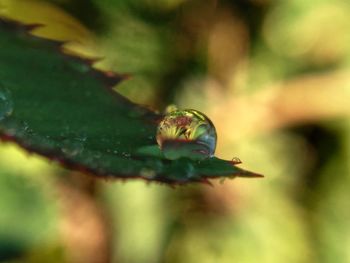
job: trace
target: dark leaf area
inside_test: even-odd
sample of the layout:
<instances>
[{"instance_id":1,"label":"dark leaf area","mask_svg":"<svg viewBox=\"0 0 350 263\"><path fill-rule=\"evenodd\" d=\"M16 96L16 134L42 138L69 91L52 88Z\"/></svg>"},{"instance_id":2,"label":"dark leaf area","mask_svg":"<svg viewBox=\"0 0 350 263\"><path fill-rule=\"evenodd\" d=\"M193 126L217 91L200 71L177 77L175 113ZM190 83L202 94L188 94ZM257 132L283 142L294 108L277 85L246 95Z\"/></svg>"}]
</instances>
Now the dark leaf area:
<instances>
[{"instance_id":1,"label":"dark leaf area","mask_svg":"<svg viewBox=\"0 0 350 263\"><path fill-rule=\"evenodd\" d=\"M14 141L28 150L57 160L67 167L103 177L116 178L141 177L145 179L173 183L182 183L194 181L204 181L208 178L216 177L253 176L257 175L238 168L230 162L215 158L199 161L182 158L174 161L166 160L156 146L156 128L162 116L133 103L112 90L113 86L125 78L121 75L99 71L90 67L93 62L64 54L61 43L32 36L28 32L34 27L21 25L0 19L0 133L3 140Z\"/></svg>"}]
</instances>

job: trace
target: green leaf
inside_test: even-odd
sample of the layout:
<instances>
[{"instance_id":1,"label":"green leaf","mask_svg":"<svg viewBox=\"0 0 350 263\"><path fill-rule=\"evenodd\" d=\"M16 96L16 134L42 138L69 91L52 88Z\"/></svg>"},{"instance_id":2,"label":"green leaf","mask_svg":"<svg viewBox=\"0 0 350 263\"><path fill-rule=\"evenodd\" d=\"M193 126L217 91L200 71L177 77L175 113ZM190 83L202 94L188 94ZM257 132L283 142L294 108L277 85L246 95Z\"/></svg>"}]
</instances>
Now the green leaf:
<instances>
[{"instance_id":1,"label":"green leaf","mask_svg":"<svg viewBox=\"0 0 350 263\"><path fill-rule=\"evenodd\" d=\"M92 61L67 55L62 52L62 43L33 36L29 32L36 26L25 26L6 20L0 20L0 133L3 140L15 141L28 150L57 160L67 167L104 177L117 178L139 177L149 180L173 183L181 183L197 181L204 181L208 178L224 176L245 176L250 177L259 176L234 166L231 162L214 158L198 161L183 158L174 161L166 160L157 147L155 138L157 126L162 116L148 109L135 104L112 90L113 86L126 77L109 72L101 72L91 67Z\"/></svg>"}]
</instances>

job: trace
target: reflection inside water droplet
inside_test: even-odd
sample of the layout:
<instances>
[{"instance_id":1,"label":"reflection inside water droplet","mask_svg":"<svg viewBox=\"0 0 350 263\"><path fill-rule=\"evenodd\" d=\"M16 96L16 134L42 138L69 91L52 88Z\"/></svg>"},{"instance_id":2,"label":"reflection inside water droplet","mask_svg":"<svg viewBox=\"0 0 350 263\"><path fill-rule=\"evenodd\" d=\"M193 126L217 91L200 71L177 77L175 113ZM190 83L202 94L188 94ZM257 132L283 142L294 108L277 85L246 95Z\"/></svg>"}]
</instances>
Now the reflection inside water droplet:
<instances>
[{"instance_id":1,"label":"reflection inside water droplet","mask_svg":"<svg viewBox=\"0 0 350 263\"><path fill-rule=\"evenodd\" d=\"M13 111L13 102L12 100L10 91L7 89L0 83L0 121L11 115Z\"/></svg>"},{"instance_id":2,"label":"reflection inside water droplet","mask_svg":"<svg viewBox=\"0 0 350 263\"><path fill-rule=\"evenodd\" d=\"M217 138L215 127L208 117L198 111L190 109L184 110L175 110L165 115L165 116L158 126L156 138L164 156L168 159L177 159L182 157L186 157L197 160L205 159L213 156L215 151Z\"/></svg>"}]
</instances>

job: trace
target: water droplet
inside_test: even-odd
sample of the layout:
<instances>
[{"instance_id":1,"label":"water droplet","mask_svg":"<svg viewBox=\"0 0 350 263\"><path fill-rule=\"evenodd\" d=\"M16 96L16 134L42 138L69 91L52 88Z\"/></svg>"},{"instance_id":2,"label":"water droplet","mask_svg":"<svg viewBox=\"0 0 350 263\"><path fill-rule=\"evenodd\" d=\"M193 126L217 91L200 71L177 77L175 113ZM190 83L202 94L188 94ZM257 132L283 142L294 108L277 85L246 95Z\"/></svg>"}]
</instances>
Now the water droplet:
<instances>
[{"instance_id":1,"label":"water droplet","mask_svg":"<svg viewBox=\"0 0 350 263\"><path fill-rule=\"evenodd\" d=\"M142 175L140 176L147 179L151 179L155 177L156 176L156 172L154 170L146 168L142 169L140 173Z\"/></svg>"},{"instance_id":2,"label":"water droplet","mask_svg":"<svg viewBox=\"0 0 350 263\"><path fill-rule=\"evenodd\" d=\"M10 91L7 89L0 83L0 121L11 115L13 111L13 102L12 100Z\"/></svg>"},{"instance_id":3,"label":"water droplet","mask_svg":"<svg viewBox=\"0 0 350 263\"><path fill-rule=\"evenodd\" d=\"M81 73L85 73L89 72L90 68L90 66L89 65L84 63L78 62L77 62L74 61L70 63L70 66Z\"/></svg>"},{"instance_id":4,"label":"water droplet","mask_svg":"<svg viewBox=\"0 0 350 263\"><path fill-rule=\"evenodd\" d=\"M66 156L70 157L74 157L81 153L84 149L84 145L83 142L77 139L64 139L61 145L61 150Z\"/></svg>"},{"instance_id":5,"label":"water droplet","mask_svg":"<svg viewBox=\"0 0 350 263\"><path fill-rule=\"evenodd\" d=\"M187 157L196 160L202 160L213 156L215 151L217 137L215 128L213 124L207 116L200 112L192 109L187 109L185 110L176 110L169 113L165 116L158 126L156 138L159 145L165 158L173 160L183 157Z\"/></svg>"},{"instance_id":6,"label":"water droplet","mask_svg":"<svg viewBox=\"0 0 350 263\"><path fill-rule=\"evenodd\" d=\"M25 121L21 121L22 131L23 133L28 135L32 135L34 132L30 127L28 123ZM44 136L48 139L50 139L48 135L46 136Z\"/></svg>"},{"instance_id":7,"label":"water droplet","mask_svg":"<svg viewBox=\"0 0 350 263\"><path fill-rule=\"evenodd\" d=\"M95 158L98 159L102 157L102 154L100 152L96 152L94 155Z\"/></svg>"},{"instance_id":8,"label":"water droplet","mask_svg":"<svg viewBox=\"0 0 350 263\"><path fill-rule=\"evenodd\" d=\"M234 164L240 164L243 162L237 157L233 157L231 161L233 165Z\"/></svg>"},{"instance_id":9,"label":"water droplet","mask_svg":"<svg viewBox=\"0 0 350 263\"><path fill-rule=\"evenodd\" d=\"M85 143L87 139L87 136L86 135L82 135L78 137L77 136L77 140L81 141L81 142Z\"/></svg>"},{"instance_id":10,"label":"water droplet","mask_svg":"<svg viewBox=\"0 0 350 263\"><path fill-rule=\"evenodd\" d=\"M123 156L128 158L131 157L131 154L126 152L122 152L122 154Z\"/></svg>"}]
</instances>

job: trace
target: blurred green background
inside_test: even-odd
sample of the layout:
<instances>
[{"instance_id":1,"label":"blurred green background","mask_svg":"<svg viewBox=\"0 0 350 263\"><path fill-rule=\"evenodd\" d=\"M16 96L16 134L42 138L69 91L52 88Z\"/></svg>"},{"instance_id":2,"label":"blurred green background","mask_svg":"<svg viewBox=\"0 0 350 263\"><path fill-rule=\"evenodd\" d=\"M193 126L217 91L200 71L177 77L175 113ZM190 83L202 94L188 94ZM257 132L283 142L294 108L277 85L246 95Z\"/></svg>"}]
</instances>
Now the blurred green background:
<instances>
[{"instance_id":1,"label":"blurred green background","mask_svg":"<svg viewBox=\"0 0 350 263\"><path fill-rule=\"evenodd\" d=\"M244 162L243 167L264 174L265 179L240 179L212 182L213 187L197 184L172 188L168 186L136 180L124 181L96 181L89 177L60 168L58 164L35 155L30 155L13 144L0 143L0 262L120 262L124 263L199 262L279 263L284 262L350 262L350 68L350 2L341 0L216 0L62 0L40 1L0 0L0 15L28 22L39 22L47 24L46 28L35 31L38 35L70 41L66 51L105 58L96 67L131 74L132 78L116 87L117 91L135 101L160 111L173 102L181 108L194 108L207 114L216 126L218 134L217 156L227 159L238 157Z\"/></svg>"}]
</instances>

